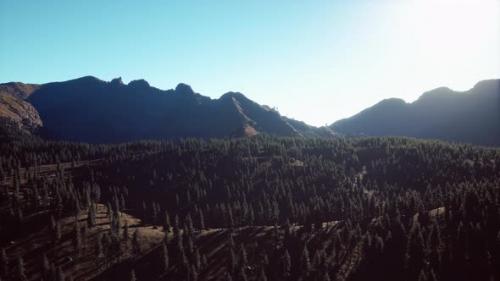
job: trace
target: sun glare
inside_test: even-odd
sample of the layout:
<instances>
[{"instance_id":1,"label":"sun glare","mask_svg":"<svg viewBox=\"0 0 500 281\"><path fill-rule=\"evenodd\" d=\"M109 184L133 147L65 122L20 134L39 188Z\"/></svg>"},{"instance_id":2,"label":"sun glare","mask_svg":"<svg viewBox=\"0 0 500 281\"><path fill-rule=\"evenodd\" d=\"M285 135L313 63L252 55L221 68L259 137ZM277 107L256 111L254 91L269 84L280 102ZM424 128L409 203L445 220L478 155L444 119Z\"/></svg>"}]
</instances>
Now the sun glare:
<instances>
[{"instance_id":1,"label":"sun glare","mask_svg":"<svg viewBox=\"0 0 500 281\"><path fill-rule=\"evenodd\" d=\"M494 46L498 47L500 32L500 23L498 18L500 2L493 0L460 1L442 0L420 0L414 1L411 8L410 21L414 31L414 35L421 51L420 55L424 58L434 62L438 61L450 62L464 60L463 56L478 56L480 51Z\"/></svg>"},{"instance_id":2,"label":"sun glare","mask_svg":"<svg viewBox=\"0 0 500 281\"><path fill-rule=\"evenodd\" d=\"M397 24L406 32L403 38L405 49L413 50L412 54L415 58L412 68L419 85L424 85L423 81L434 81L441 84L445 83L458 90L465 90L471 86L469 81L480 79L486 73L498 73L500 69L500 22L500 1L494 0L410 0L401 6L402 10L397 13L399 17Z\"/></svg>"}]
</instances>

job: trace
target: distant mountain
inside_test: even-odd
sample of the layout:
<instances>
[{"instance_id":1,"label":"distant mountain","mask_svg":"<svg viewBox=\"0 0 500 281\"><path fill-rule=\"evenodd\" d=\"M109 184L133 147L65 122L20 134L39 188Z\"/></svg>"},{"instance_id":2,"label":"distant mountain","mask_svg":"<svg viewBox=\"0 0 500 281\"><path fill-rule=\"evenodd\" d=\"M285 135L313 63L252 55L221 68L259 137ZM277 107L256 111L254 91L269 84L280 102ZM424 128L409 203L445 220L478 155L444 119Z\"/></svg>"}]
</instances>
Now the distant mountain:
<instances>
[{"instance_id":1,"label":"distant mountain","mask_svg":"<svg viewBox=\"0 0 500 281\"><path fill-rule=\"evenodd\" d=\"M465 92L456 92L446 88L440 88L424 93L419 99L412 103L407 103L400 99L387 99L349 118L338 121L331 125L331 129L337 132L348 135L391 136L404 136L462 142L475 144L496 146L500 145L500 80L487 80L478 83L471 89Z\"/></svg>"},{"instance_id":2,"label":"distant mountain","mask_svg":"<svg viewBox=\"0 0 500 281\"><path fill-rule=\"evenodd\" d=\"M28 124L44 137L52 139L96 143L108 143L130 141L143 139L202 137L200 138L250 136L261 133L280 136L324 136L332 134L328 128L319 129L298 121L281 116L278 112L268 107L257 104L240 93L230 92L215 100L197 93L185 84L180 84L174 89L165 91L152 87L144 80L135 80L126 85L118 78L108 82L88 76L69 81L49 83L41 85L14 83L0 84L0 116L14 121L21 128Z\"/></svg>"}]
</instances>

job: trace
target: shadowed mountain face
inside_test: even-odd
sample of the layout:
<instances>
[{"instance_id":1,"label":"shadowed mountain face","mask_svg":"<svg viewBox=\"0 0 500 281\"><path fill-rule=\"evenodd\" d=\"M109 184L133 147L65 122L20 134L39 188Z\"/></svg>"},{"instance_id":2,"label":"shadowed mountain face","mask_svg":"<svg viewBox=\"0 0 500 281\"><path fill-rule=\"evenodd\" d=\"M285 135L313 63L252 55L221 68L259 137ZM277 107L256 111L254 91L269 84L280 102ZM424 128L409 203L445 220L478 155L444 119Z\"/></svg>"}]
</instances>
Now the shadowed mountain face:
<instances>
[{"instance_id":1,"label":"shadowed mountain face","mask_svg":"<svg viewBox=\"0 0 500 281\"><path fill-rule=\"evenodd\" d=\"M217 99L212 99L194 92L189 85L180 84L174 89L164 91L150 86L145 80L136 80L124 85L120 78L107 82L88 76L73 80L40 85L17 83L0 84L0 126L5 134L20 129L22 134L36 132L42 136L50 139L97 143L109 143L149 139L198 137L212 138L250 136L261 133L280 136L331 136L336 132L347 135L406 136L464 142L483 145L500 145L500 80L483 81L467 92L455 92L447 88L439 88L425 93L414 103L406 103L400 99L386 99L350 118L336 122L329 127L317 128L298 121L281 116L276 110L257 104L240 93L230 92Z\"/></svg>"},{"instance_id":2,"label":"shadowed mountain face","mask_svg":"<svg viewBox=\"0 0 500 281\"><path fill-rule=\"evenodd\" d=\"M228 93L214 100L194 92L189 85L180 84L174 89L165 91L152 87L145 80L137 80L124 85L120 78L107 82L89 76L69 81L49 83L41 86L9 83L0 85L7 89L0 95L3 107L10 109L0 117L22 119L17 115L22 115L36 123L41 135L51 139L97 143L107 143L129 141L144 139L200 137L204 138L249 136L262 133L280 136L314 136L331 134L327 129L318 129L300 122L282 117L278 112L256 103L239 93Z\"/></svg>"},{"instance_id":3,"label":"shadowed mountain face","mask_svg":"<svg viewBox=\"0 0 500 281\"><path fill-rule=\"evenodd\" d=\"M471 90L464 92L455 92L447 88L440 88L424 93L417 101L408 104L399 99L392 99L384 100L350 118L338 121L330 126L335 131L348 135L395 136L405 136L423 138L438 139L484 145L500 145L500 80L488 80L477 83Z\"/></svg>"}]
</instances>

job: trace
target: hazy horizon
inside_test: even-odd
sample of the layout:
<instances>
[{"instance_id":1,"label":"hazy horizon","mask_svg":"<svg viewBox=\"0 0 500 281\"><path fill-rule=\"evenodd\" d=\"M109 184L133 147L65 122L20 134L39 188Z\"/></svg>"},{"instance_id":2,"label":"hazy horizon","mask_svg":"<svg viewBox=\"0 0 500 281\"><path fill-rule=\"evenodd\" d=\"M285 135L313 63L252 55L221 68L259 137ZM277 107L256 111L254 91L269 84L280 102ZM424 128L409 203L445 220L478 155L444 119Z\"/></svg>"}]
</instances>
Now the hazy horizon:
<instances>
[{"instance_id":1,"label":"hazy horizon","mask_svg":"<svg viewBox=\"0 0 500 281\"><path fill-rule=\"evenodd\" d=\"M214 98L230 91L241 92L256 102L276 108L284 115L318 127L351 116L383 99L394 97L411 102L427 91L443 86L459 91L467 90L480 80L500 78L500 1L492 0L404 0L396 2L388 1L345 3L338 1L285 2L281 1L270 3L259 1L249 3L186 1L135 3L128 1L117 4L94 1L75 3L60 1L37 2L1 1L0 6L0 62L0 80L39 83L68 80L90 74L106 81L121 76L125 82L143 78L156 88L169 89L180 83L190 84L196 92Z\"/></svg>"}]
</instances>

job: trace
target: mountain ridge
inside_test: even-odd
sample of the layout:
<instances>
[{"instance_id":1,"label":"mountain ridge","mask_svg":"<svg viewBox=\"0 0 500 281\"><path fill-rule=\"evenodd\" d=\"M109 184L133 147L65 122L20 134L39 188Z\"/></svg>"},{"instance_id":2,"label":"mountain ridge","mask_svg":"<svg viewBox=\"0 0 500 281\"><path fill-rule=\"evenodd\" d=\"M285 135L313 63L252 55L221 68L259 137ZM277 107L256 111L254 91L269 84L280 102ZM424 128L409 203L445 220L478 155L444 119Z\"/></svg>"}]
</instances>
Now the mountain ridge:
<instances>
[{"instance_id":1,"label":"mountain ridge","mask_svg":"<svg viewBox=\"0 0 500 281\"><path fill-rule=\"evenodd\" d=\"M491 146L500 145L500 79L491 79L480 81L467 91L454 91L446 87L440 87L424 93L414 102L408 103L400 99L386 99L366 109L351 117L334 122L330 127L337 132L347 135L390 136L403 136L461 142Z\"/></svg>"},{"instance_id":2,"label":"mountain ridge","mask_svg":"<svg viewBox=\"0 0 500 281\"><path fill-rule=\"evenodd\" d=\"M447 87L441 87L425 92L416 100L410 103L398 98L385 99L351 117L337 121L330 126L316 127L282 115L270 107L258 104L240 92L228 92L217 98L210 98L194 91L188 84L180 83L173 89L163 90L152 86L144 79L133 80L126 84L119 77L107 82L91 75L69 80L39 84L15 82L0 84L0 119L9 123L9 132L14 126L28 134L35 134L49 139L93 143L108 143L125 142L143 139L185 138L193 137L206 138L245 137L262 133L279 136L324 137L343 136L402 136L460 142L491 146L500 146L500 79L481 80L467 91L454 91Z\"/></svg>"},{"instance_id":3,"label":"mountain ridge","mask_svg":"<svg viewBox=\"0 0 500 281\"><path fill-rule=\"evenodd\" d=\"M34 84L10 83L1 84L0 89L5 88L1 95L3 99L14 100L1 103L6 106L15 102L25 106L38 116L28 116L24 118L35 122L35 131L45 138L59 140L95 143L110 143L131 141L143 139L182 138L192 137L215 138L251 136L261 133L280 136L328 136L332 132L300 123L295 123L266 106L262 106L238 92L227 92L216 100L195 92L188 84L180 83L173 89L163 90L153 87L144 79L133 80L126 84L118 77L108 82L93 76L84 76L75 79L38 85ZM12 110L5 110L5 115L0 113L0 117L13 118ZM15 121L19 128L23 128L23 119L18 117ZM27 87L22 85L32 85Z\"/></svg>"}]
</instances>

